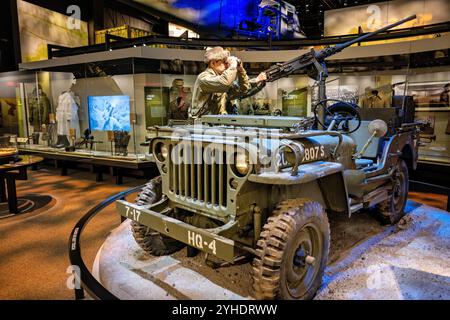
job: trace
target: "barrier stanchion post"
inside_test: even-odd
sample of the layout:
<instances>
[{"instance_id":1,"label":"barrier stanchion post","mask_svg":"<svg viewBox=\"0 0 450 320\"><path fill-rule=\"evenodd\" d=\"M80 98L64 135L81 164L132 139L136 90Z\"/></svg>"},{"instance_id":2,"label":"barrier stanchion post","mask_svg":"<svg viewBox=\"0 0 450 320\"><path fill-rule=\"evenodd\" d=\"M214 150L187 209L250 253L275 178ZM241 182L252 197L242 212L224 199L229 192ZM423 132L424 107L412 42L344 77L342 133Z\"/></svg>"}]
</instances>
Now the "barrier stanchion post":
<instances>
[{"instance_id":1,"label":"barrier stanchion post","mask_svg":"<svg viewBox=\"0 0 450 320\"><path fill-rule=\"evenodd\" d=\"M80 287L81 288L76 288L74 289L75 293L75 300L81 300L85 298L84 289Z\"/></svg>"}]
</instances>

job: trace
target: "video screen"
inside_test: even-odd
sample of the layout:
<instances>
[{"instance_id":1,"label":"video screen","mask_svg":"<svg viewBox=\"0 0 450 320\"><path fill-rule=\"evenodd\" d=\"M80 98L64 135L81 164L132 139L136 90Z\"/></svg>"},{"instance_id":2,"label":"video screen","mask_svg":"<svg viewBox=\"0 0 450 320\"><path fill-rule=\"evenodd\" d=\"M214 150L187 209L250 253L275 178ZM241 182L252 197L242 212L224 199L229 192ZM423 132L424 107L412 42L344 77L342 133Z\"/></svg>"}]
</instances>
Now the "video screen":
<instances>
[{"instance_id":1,"label":"video screen","mask_svg":"<svg viewBox=\"0 0 450 320\"><path fill-rule=\"evenodd\" d=\"M88 105L90 129L93 131L106 131L110 130L112 131L121 130L129 132L131 128L130 119L130 98L126 95L117 95L113 96L88 96Z\"/></svg>"}]
</instances>

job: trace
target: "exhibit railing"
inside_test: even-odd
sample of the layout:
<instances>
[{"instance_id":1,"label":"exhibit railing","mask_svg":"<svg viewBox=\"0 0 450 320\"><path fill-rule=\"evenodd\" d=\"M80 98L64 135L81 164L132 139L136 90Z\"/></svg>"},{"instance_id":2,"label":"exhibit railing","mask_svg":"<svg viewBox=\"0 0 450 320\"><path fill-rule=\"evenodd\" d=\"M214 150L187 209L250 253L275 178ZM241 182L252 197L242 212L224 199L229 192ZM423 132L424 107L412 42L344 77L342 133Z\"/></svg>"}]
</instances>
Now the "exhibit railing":
<instances>
[{"instance_id":1,"label":"exhibit railing","mask_svg":"<svg viewBox=\"0 0 450 320\"><path fill-rule=\"evenodd\" d=\"M81 244L80 246L82 232L85 227L92 218L108 206L115 202L117 200L124 200L126 196L139 191L144 187L142 185L121 192L108 198L89 210L76 224L71 233L69 240L69 257L73 272L75 296L75 300L84 299L85 296L84 291L88 292L89 296L95 299L108 300L114 300L118 299L115 295L108 291L91 273L85 264L82 257Z\"/></svg>"},{"instance_id":2,"label":"exhibit railing","mask_svg":"<svg viewBox=\"0 0 450 320\"><path fill-rule=\"evenodd\" d=\"M265 50L270 49L297 49L303 47L332 45L345 42L365 33L336 36L324 37L317 39L265 40L239 39L219 39L197 38L180 38L165 36L154 35L130 39L124 38L109 34L105 34L105 43L101 44L71 48L49 44L47 46L48 54L48 58L70 56L80 54L104 51L141 46L160 45L180 48L203 49L210 46L218 46L236 48L244 48ZM363 41L365 42L414 37L433 34L440 35L441 33L450 32L450 22L443 22L441 23L400 29L388 30Z\"/></svg>"}]
</instances>

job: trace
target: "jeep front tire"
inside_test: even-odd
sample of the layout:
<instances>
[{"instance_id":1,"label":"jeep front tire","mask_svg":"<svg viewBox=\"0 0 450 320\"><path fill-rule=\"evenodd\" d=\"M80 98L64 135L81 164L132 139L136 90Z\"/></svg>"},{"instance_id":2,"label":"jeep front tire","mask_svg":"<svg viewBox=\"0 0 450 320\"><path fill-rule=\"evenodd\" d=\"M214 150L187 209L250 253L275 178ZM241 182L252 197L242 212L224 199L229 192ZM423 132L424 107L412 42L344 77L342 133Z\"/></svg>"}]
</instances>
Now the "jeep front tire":
<instances>
[{"instance_id":1,"label":"jeep front tire","mask_svg":"<svg viewBox=\"0 0 450 320\"><path fill-rule=\"evenodd\" d=\"M324 271L328 258L330 239L330 229L326 213L321 204L305 199L295 199L282 202L264 226L257 244L258 255L253 262L253 274L255 299L277 299L300 300L313 298L321 284Z\"/></svg>"},{"instance_id":2,"label":"jeep front tire","mask_svg":"<svg viewBox=\"0 0 450 320\"><path fill-rule=\"evenodd\" d=\"M162 235L158 232L155 231L150 228L135 221L131 221L131 227L133 236L138 245L145 251L155 256L169 255L180 250L185 246L183 243L169 237ZM156 203L161 199L162 195L161 177L159 175L148 182L139 194L135 201L136 204L141 206Z\"/></svg>"}]
</instances>

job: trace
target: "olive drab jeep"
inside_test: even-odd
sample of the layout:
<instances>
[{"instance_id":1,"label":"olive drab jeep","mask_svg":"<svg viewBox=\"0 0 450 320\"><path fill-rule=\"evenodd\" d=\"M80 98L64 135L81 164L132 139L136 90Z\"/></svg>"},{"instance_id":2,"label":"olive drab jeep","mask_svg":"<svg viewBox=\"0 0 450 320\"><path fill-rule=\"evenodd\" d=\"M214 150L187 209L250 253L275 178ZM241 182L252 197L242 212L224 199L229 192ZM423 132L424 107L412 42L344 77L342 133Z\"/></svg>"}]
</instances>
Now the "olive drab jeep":
<instances>
[{"instance_id":1,"label":"olive drab jeep","mask_svg":"<svg viewBox=\"0 0 450 320\"><path fill-rule=\"evenodd\" d=\"M315 116L307 118L260 116L205 115L194 124L183 126L164 126L151 128L150 150L160 174L146 185L135 202L117 201L117 209L121 215L132 220L132 232L137 243L146 251L156 256L171 254L186 246L205 252L207 260L216 263L221 261L232 263L242 257L252 257L253 295L258 299L311 299L320 287L329 252L330 236L328 214L350 214L365 208L375 207L380 217L390 223L396 223L403 215L408 192L408 168L416 168L419 135L416 123L404 123L401 109L389 108L368 112L346 102L327 99L325 95L326 69L322 60L334 52L332 47L319 52L312 52L284 64L275 66L267 71L268 81L288 75L301 68L307 68L310 75L319 81L320 101L311 108ZM380 30L385 30L408 20L404 20Z\"/></svg>"}]
</instances>

